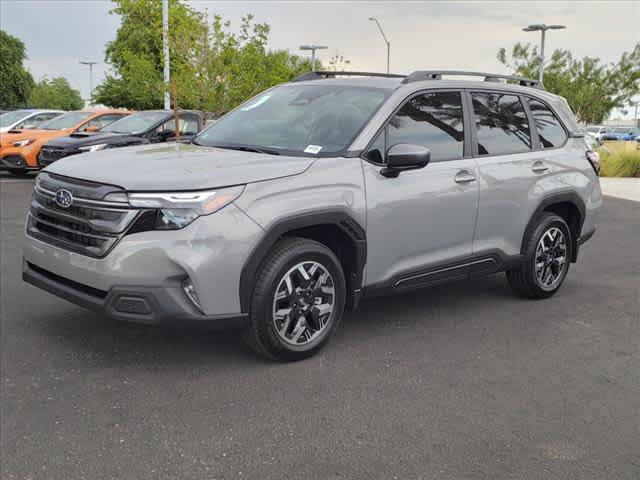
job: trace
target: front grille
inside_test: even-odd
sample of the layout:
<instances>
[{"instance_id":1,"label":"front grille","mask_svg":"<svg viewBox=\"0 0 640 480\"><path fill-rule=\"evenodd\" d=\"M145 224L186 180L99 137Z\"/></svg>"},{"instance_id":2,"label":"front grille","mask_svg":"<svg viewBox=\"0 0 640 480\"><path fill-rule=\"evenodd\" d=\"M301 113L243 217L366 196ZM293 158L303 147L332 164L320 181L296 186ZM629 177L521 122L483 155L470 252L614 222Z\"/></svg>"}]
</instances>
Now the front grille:
<instances>
[{"instance_id":1,"label":"front grille","mask_svg":"<svg viewBox=\"0 0 640 480\"><path fill-rule=\"evenodd\" d=\"M94 184L93 191L88 191L91 187L85 182L79 181L75 182L71 179L61 179L43 172L33 193L27 226L27 231L29 235L42 241L70 251L97 258L105 256L121 238L140 212L125 205L91 199L97 191L119 191L114 187ZM83 198L75 196L71 206L67 208L61 208L55 201L56 191L62 188L68 189L73 192L81 191L86 194Z\"/></svg>"},{"instance_id":2,"label":"front grille","mask_svg":"<svg viewBox=\"0 0 640 480\"><path fill-rule=\"evenodd\" d=\"M57 148L53 147L43 146L40 151L37 158L39 163L40 167L44 167L62 158L74 153L76 153L62 148Z\"/></svg>"}]
</instances>

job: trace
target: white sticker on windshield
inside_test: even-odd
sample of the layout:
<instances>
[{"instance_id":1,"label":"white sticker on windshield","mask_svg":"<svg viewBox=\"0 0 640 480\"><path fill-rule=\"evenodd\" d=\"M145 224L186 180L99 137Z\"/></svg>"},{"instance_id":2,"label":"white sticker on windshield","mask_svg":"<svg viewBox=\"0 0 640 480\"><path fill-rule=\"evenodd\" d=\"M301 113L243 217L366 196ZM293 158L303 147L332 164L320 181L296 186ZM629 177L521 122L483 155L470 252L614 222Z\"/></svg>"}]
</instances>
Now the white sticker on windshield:
<instances>
[{"instance_id":1,"label":"white sticker on windshield","mask_svg":"<svg viewBox=\"0 0 640 480\"><path fill-rule=\"evenodd\" d=\"M272 96L270 95L264 95L257 100L253 103L241 108L242 111L248 111L253 109L261 105L267 101Z\"/></svg>"},{"instance_id":2,"label":"white sticker on windshield","mask_svg":"<svg viewBox=\"0 0 640 480\"><path fill-rule=\"evenodd\" d=\"M319 153L322 149L323 148L322 146L314 145L309 145L305 148L304 153L316 154Z\"/></svg>"}]
</instances>

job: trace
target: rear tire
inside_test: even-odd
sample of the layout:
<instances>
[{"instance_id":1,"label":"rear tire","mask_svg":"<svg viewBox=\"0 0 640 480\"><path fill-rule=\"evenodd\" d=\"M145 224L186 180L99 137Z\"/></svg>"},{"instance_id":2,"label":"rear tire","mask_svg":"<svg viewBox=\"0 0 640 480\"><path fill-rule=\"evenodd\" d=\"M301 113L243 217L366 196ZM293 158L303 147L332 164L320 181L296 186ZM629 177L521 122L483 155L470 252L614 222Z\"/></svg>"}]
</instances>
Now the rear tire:
<instances>
[{"instance_id":1,"label":"rear tire","mask_svg":"<svg viewBox=\"0 0 640 480\"><path fill-rule=\"evenodd\" d=\"M572 255L573 240L570 228L562 217L550 212L543 212L538 219L537 224L525 237L524 260L520 267L506 272L507 279L510 285L517 294L525 298L536 299L549 298L558 291L567 275Z\"/></svg>"},{"instance_id":2,"label":"rear tire","mask_svg":"<svg viewBox=\"0 0 640 480\"><path fill-rule=\"evenodd\" d=\"M251 310L248 324L243 335L247 344L260 355L279 361L298 361L312 356L324 347L339 325L344 311L346 292L346 283L340 262L333 252L323 244L309 239L293 237L283 239L276 244L260 266L251 300Z\"/></svg>"}]
</instances>

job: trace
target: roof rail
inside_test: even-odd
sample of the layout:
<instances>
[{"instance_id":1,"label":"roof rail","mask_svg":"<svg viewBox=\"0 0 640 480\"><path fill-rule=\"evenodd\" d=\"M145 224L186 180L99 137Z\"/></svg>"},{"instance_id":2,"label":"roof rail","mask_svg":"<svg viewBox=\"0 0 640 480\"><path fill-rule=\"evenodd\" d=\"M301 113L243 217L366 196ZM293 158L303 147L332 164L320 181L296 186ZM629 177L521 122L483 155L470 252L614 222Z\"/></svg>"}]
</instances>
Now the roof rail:
<instances>
[{"instance_id":1,"label":"roof rail","mask_svg":"<svg viewBox=\"0 0 640 480\"><path fill-rule=\"evenodd\" d=\"M292 80L292 82L297 82L330 78L338 76L359 76L374 77L397 78L405 78L407 75L382 73L376 72L361 72L339 71L315 71L313 72L308 72L299 76Z\"/></svg>"},{"instance_id":2,"label":"roof rail","mask_svg":"<svg viewBox=\"0 0 640 480\"><path fill-rule=\"evenodd\" d=\"M441 80L443 75L458 76L467 76L484 77L484 81L489 82L499 82L502 80L518 82L518 85L536 88L544 90L544 86L540 81L517 76L505 75L481 72L446 70L428 70L426 71L414 71L403 80L403 83L408 83L426 80Z\"/></svg>"}]
</instances>

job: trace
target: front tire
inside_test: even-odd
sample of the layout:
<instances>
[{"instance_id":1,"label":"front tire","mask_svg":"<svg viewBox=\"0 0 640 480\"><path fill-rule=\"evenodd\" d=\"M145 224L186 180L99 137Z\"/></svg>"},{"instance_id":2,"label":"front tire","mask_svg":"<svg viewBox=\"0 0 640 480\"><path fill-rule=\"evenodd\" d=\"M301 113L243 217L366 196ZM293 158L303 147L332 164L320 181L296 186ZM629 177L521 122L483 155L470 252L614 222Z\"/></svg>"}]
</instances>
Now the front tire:
<instances>
[{"instance_id":1,"label":"front tire","mask_svg":"<svg viewBox=\"0 0 640 480\"><path fill-rule=\"evenodd\" d=\"M524 259L522 265L518 268L507 272L507 278L514 291L519 295L526 298L537 299L549 298L558 291L567 275L572 255L573 240L570 228L562 217L550 212L544 212L539 218L537 224L527 235L525 240Z\"/></svg>"},{"instance_id":2,"label":"front tire","mask_svg":"<svg viewBox=\"0 0 640 480\"><path fill-rule=\"evenodd\" d=\"M344 311L346 292L346 283L340 262L333 252L323 244L309 239L293 237L279 241L265 259L259 269L252 297L249 323L244 332L244 339L254 351L271 359L282 361L296 361L312 356L324 347L339 325Z\"/></svg>"}]
</instances>

